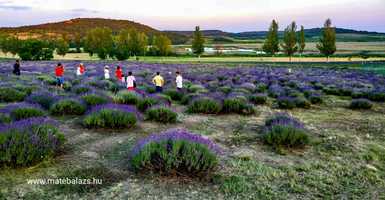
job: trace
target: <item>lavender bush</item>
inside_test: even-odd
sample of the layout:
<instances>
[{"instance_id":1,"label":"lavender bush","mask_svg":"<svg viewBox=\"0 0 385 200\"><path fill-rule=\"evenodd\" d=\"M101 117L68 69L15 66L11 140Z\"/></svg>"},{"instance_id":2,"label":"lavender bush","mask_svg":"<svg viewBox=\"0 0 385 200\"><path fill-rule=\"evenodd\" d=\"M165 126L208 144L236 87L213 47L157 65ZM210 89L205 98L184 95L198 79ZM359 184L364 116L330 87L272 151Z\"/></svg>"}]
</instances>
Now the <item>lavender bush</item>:
<instances>
[{"instance_id":1,"label":"lavender bush","mask_svg":"<svg viewBox=\"0 0 385 200\"><path fill-rule=\"evenodd\" d=\"M167 175L172 175L205 176L214 170L215 170L218 164L218 157L221 152L220 148L214 143L208 139L207 139L183 129L172 129L159 134L153 134L144 139L140 140L132 149L129 156L130 167L135 171L152 171Z\"/></svg>"},{"instance_id":2,"label":"lavender bush","mask_svg":"<svg viewBox=\"0 0 385 200\"><path fill-rule=\"evenodd\" d=\"M265 123L265 127L263 131L264 137L264 141L268 144L273 146L277 148L286 147L300 147L305 145L309 143L309 137L307 131L304 126L301 122L285 113L279 113L268 119Z\"/></svg>"},{"instance_id":3,"label":"lavender bush","mask_svg":"<svg viewBox=\"0 0 385 200\"><path fill-rule=\"evenodd\" d=\"M106 104L102 105L98 105L93 107L88 113L89 113L83 120L83 125L88 128L105 128L116 129L131 128L136 124L139 114L134 107L128 105L110 104Z\"/></svg>"},{"instance_id":4,"label":"lavender bush","mask_svg":"<svg viewBox=\"0 0 385 200\"><path fill-rule=\"evenodd\" d=\"M64 137L55 126L56 122L49 119L39 117L41 118L31 118L4 125L0 125L0 166L10 166L14 167L21 166L28 166L45 159L54 156L61 148L64 142Z\"/></svg>"}]
</instances>

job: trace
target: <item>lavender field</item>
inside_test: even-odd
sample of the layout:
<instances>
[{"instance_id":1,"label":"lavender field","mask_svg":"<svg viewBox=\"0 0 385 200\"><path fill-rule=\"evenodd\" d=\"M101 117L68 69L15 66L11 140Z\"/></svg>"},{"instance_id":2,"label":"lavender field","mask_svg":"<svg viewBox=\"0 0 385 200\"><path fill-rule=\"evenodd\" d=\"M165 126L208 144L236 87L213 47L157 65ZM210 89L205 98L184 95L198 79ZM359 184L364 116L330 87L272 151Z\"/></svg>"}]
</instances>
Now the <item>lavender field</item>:
<instances>
[{"instance_id":1,"label":"lavender field","mask_svg":"<svg viewBox=\"0 0 385 200\"><path fill-rule=\"evenodd\" d=\"M368 71L355 69L302 66L270 66L262 64L229 67L221 64L160 64L136 62L124 62L92 61L84 62L87 71L81 77L76 76L76 68L79 63L74 61L64 61L64 89L56 87L55 70L56 62L21 62L21 76L12 75L13 62L0 60L0 199L213 199L385 199L385 76ZM131 70L136 78L137 90L129 93L123 83L115 79L114 70L117 65L122 66L124 74ZM63 179L102 179L102 184L42 184L34 180ZM152 81L157 71L164 77L165 85L162 93L156 93ZM183 77L183 91L176 91L175 71L180 71ZM111 80L104 80L104 65L110 65Z\"/></svg>"}]
</instances>

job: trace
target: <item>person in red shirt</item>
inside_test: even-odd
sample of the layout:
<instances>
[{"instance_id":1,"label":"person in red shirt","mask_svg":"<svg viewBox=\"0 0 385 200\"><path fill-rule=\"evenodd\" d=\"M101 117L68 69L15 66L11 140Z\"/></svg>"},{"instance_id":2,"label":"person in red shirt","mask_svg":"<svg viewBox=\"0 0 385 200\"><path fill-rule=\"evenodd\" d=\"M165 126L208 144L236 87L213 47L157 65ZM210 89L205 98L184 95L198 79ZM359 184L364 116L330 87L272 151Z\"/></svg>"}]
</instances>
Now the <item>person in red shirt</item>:
<instances>
[{"instance_id":1,"label":"person in red shirt","mask_svg":"<svg viewBox=\"0 0 385 200\"><path fill-rule=\"evenodd\" d=\"M57 81L57 86L61 88L63 88L64 80L63 76L64 74L64 66L60 63L58 63L55 69L55 73Z\"/></svg>"},{"instance_id":2,"label":"person in red shirt","mask_svg":"<svg viewBox=\"0 0 385 200\"><path fill-rule=\"evenodd\" d=\"M123 72L120 66L117 66L117 68L115 72L115 74L116 78L120 81L122 81Z\"/></svg>"}]
</instances>

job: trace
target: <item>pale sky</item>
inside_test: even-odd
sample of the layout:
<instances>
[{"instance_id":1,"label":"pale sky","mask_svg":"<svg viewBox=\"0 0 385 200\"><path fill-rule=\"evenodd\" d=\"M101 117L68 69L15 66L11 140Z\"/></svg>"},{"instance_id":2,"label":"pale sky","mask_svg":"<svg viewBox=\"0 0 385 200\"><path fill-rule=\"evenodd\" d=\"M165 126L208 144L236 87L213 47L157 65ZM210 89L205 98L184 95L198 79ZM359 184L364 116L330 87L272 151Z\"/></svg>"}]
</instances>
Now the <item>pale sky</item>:
<instances>
[{"instance_id":1,"label":"pale sky","mask_svg":"<svg viewBox=\"0 0 385 200\"><path fill-rule=\"evenodd\" d=\"M96 17L132 20L144 24L148 25L160 30L191 30L195 25L199 25L204 29L218 29L235 32L247 31L266 30L272 19L278 19L281 30L293 20L307 28L320 27L326 18L331 18L335 26L360 30L385 32L385 0L319 0L315 1L307 0L186 0L140 0L136 1L128 0L0 0L0 26L17 26L59 21L80 17Z\"/></svg>"}]
</instances>

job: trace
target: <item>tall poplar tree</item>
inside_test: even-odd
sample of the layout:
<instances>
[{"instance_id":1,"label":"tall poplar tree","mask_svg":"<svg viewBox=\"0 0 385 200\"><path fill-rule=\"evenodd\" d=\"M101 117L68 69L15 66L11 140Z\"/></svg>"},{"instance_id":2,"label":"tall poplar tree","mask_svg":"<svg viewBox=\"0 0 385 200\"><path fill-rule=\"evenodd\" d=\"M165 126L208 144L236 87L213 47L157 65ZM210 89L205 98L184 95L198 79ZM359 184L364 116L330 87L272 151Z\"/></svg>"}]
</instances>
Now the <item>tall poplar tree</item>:
<instances>
[{"instance_id":1,"label":"tall poplar tree","mask_svg":"<svg viewBox=\"0 0 385 200\"><path fill-rule=\"evenodd\" d=\"M279 52L279 47L278 28L278 23L274 20L273 20L270 26L265 40L262 48L264 52L268 54L273 55L278 52Z\"/></svg>"},{"instance_id":2,"label":"tall poplar tree","mask_svg":"<svg viewBox=\"0 0 385 200\"><path fill-rule=\"evenodd\" d=\"M203 35L201 31L199 26L196 26L193 35L192 50L194 54L198 55L199 58L204 52L204 46L205 40Z\"/></svg>"},{"instance_id":3,"label":"tall poplar tree","mask_svg":"<svg viewBox=\"0 0 385 200\"><path fill-rule=\"evenodd\" d=\"M302 26L301 25L301 29L299 33L298 46L298 50L301 55L302 55L306 46L306 42L305 35L304 27Z\"/></svg>"},{"instance_id":4,"label":"tall poplar tree","mask_svg":"<svg viewBox=\"0 0 385 200\"><path fill-rule=\"evenodd\" d=\"M297 41L296 29L297 29L296 23L294 21L285 29L283 39L283 43L281 43L281 47L282 47L284 51L289 57L290 62L291 62L291 58L294 53L298 50Z\"/></svg>"},{"instance_id":5,"label":"tall poplar tree","mask_svg":"<svg viewBox=\"0 0 385 200\"><path fill-rule=\"evenodd\" d=\"M337 49L336 48L336 34L335 29L336 28L332 27L332 23L330 19L327 19L324 24L324 26L322 30L320 39L318 44L317 45L318 50L319 48L320 53L326 56L327 60L327 62L329 61L329 57L335 53Z\"/></svg>"}]
</instances>

